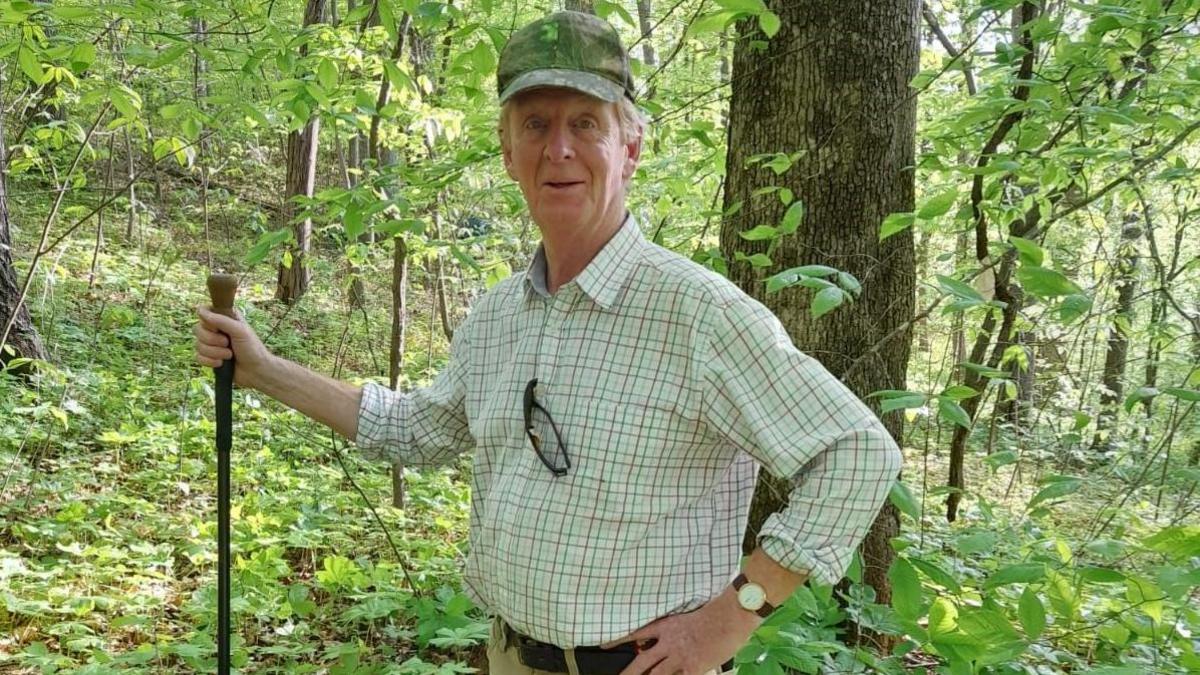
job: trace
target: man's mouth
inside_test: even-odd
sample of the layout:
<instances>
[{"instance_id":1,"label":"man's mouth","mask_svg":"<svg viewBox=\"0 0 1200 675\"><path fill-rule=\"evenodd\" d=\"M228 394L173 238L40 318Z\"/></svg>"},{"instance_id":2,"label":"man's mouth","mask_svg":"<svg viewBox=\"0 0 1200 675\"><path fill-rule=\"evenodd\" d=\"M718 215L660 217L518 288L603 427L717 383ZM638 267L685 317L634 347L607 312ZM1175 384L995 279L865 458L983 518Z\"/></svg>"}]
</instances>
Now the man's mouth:
<instances>
[{"instance_id":1,"label":"man's mouth","mask_svg":"<svg viewBox=\"0 0 1200 675\"><path fill-rule=\"evenodd\" d=\"M582 181L548 181L543 184L554 189L563 189L582 184Z\"/></svg>"}]
</instances>

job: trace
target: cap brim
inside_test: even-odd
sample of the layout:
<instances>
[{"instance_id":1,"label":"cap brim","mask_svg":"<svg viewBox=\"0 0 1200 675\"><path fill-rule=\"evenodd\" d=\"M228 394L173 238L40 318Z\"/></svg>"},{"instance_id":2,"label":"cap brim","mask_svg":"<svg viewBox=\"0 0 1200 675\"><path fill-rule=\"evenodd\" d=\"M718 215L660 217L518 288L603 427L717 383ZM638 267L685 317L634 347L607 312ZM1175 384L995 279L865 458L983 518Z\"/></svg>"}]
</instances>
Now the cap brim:
<instances>
[{"instance_id":1,"label":"cap brim","mask_svg":"<svg viewBox=\"0 0 1200 675\"><path fill-rule=\"evenodd\" d=\"M551 87L569 88L608 102L617 102L624 97L624 91L621 86L601 76L581 71L562 69L540 69L525 73L513 80L499 97L499 104L504 103L518 93L536 88Z\"/></svg>"}]
</instances>

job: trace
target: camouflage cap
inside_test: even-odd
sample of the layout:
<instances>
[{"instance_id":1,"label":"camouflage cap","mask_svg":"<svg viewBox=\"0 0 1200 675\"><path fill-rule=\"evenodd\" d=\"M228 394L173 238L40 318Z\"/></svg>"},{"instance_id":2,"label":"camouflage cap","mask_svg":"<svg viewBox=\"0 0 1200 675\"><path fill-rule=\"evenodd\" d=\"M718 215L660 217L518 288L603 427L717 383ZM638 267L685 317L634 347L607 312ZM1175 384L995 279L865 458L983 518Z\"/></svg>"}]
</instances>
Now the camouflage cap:
<instances>
[{"instance_id":1,"label":"camouflage cap","mask_svg":"<svg viewBox=\"0 0 1200 675\"><path fill-rule=\"evenodd\" d=\"M497 76L499 100L501 105L518 92L540 87L567 87L610 102L617 102L623 95L633 101L633 82L628 56L615 29L605 21L593 15L574 11L561 11L530 23L513 34L500 55Z\"/></svg>"}]
</instances>

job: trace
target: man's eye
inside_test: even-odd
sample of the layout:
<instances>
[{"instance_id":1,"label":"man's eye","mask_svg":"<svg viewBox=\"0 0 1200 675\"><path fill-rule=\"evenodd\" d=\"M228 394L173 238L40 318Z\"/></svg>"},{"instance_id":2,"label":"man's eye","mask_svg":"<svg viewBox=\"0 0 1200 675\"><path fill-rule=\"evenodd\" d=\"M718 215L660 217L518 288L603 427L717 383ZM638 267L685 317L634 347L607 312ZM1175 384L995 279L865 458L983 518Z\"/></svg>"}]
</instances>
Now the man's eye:
<instances>
[{"instance_id":1,"label":"man's eye","mask_svg":"<svg viewBox=\"0 0 1200 675\"><path fill-rule=\"evenodd\" d=\"M577 126L582 129L590 130L598 128L594 120L589 119L585 118L578 121Z\"/></svg>"},{"instance_id":2,"label":"man's eye","mask_svg":"<svg viewBox=\"0 0 1200 675\"><path fill-rule=\"evenodd\" d=\"M532 118L528 120L525 124L525 129L536 130L541 129L544 125L541 119Z\"/></svg>"}]
</instances>

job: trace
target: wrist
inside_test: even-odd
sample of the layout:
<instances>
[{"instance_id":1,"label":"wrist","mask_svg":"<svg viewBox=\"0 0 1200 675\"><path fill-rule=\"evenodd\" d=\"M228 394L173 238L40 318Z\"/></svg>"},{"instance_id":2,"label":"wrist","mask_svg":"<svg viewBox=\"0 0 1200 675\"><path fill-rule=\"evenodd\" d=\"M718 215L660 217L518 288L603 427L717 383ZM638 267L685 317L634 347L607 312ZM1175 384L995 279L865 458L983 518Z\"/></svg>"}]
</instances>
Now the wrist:
<instances>
[{"instance_id":1,"label":"wrist","mask_svg":"<svg viewBox=\"0 0 1200 675\"><path fill-rule=\"evenodd\" d=\"M270 352L266 352L262 357L250 363L239 361L236 373L241 376L239 385L245 388L252 389L266 395L274 397L272 381L280 379L272 375L280 370L280 359Z\"/></svg>"},{"instance_id":2,"label":"wrist","mask_svg":"<svg viewBox=\"0 0 1200 675\"><path fill-rule=\"evenodd\" d=\"M715 611L719 613L722 619L738 629L747 638L763 623L764 619L753 611L748 610L741 606L736 593L732 586L728 587L710 603Z\"/></svg>"}]
</instances>

